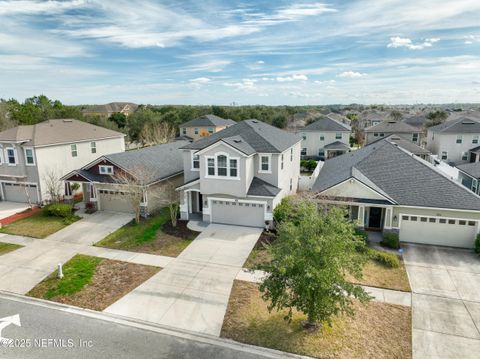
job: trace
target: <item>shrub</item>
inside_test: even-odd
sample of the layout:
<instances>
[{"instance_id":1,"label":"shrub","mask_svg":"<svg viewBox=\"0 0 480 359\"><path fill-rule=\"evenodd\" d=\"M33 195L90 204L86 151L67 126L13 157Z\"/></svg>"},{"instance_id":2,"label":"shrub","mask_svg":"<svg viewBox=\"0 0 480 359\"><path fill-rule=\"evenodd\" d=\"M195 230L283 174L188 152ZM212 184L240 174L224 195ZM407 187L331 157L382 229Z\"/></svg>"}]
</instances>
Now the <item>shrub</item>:
<instances>
[{"instance_id":1,"label":"shrub","mask_svg":"<svg viewBox=\"0 0 480 359\"><path fill-rule=\"evenodd\" d=\"M370 249L369 254L372 259L381 264L391 268L398 268L400 265L400 261L397 255L396 254L380 251L378 250Z\"/></svg>"},{"instance_id":2,"label":"shrub","mask_svg":"<svg viewBox=\"0 0 480 359\"><path fill-rule=\"evenodd\" d=\"M383 239L381 243L383 245L389 248L395 249L399 249L400 248L399 237L397 233L389 232L387 232L383 234Z\"/></svg>"},{"instance_id":3,"label":"shrub","mask_svg":"<svg viewBox=\"0 0 480 359\"><path fill-rule=\"evenodd\" d=\"M367 242L368 238L368 235L366 231L356 228L355 231L355 235L356 237L360 237L363 241Z\"/></svg>"},{"instance_id":4,"label":"shrub","mask_svg":"<svg viewBox=\"0 0 480 359\"><path fill-rule=\"evenodd\" d=\"M71 204L63 203L53 203L48 205L43 208L43 213L47 215L48 216L52 216L64 218L68 218L72 217L73 213L73 207Z\"/></svg>"},{"instance_id":5,"label":"shrub","mask_svg":"<svg viewBox=\"0 0 480 359\"><path fill-rule=\"evenodd\" d=\"M478 234L475 241L475 252L478 254L480 254L480 234Z\"/></svg>"},{"instance_id":6,"label":"shrub","mask_svg":"<svg viewBox=\"0 0 480 359\"><path fill-rule=\"evenodd\" d=\"M301 167L307 170L308 171L314 171L317 165L317 162L314 160L301 160Z\"/></svg>"}]
</instances>

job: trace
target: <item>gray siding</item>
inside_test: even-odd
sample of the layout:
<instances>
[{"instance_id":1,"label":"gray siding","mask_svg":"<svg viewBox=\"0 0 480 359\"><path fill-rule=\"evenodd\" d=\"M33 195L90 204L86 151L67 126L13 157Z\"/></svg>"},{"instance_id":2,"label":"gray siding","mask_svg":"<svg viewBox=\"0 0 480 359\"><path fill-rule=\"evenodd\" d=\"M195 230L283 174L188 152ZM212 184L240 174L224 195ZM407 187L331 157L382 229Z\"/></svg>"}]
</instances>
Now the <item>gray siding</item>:
<instances>
[{"instance_id":1,"label":"gray siding","mask_svg":"<svg viewBox=\"0 0 480 359\"><path fill-rule=\"evenodd\" d=\"M0 166L0 180L7 181L15 181L15 178L12 178L12 176L17 176L19 177L26 176L26 179L20 180L23 181L35 183L39 183L39 177L38 172L37 161L34 147L33 149L35 161L35 166L25 166L26 159L25 161L24 147L17 145L18 144L13 145L4 143L0 143L2 154L3 160ZM5 150L10 147L13 147L16 151L17 164L14 166L8 164Z\"/></svg>"}]
</instances>

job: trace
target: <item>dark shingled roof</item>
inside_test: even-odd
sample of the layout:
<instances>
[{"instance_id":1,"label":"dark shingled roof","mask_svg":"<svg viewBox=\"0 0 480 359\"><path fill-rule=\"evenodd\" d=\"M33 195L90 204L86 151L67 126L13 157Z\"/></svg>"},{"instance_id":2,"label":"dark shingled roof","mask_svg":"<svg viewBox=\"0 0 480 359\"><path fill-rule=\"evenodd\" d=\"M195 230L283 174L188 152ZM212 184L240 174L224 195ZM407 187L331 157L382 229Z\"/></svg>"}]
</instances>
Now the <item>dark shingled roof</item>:
<instances>
[{"instance_id":1,"label":"dark shingled roof","mask_svg":"<svg viewBox=\"0 0 480 359\"><path fill-rule=\"evenodd\" d=\"M436 126L431 127L428 129L429 131L445 133L480 133L480 123L477 119L464 117L460 117L460 118L443 123Z\"/></svg>"},{"instance_id":2,"label":"dark shingled roof","mask_svg":"<svg viewBox=\"0 0 480 359\"><path fill-rule=\"evenodd\" d=\"M427 122L427 119L425 115L415 115L403 119L402 121L414 127L422 128L424 127L426 122Z\"/></svg>"},{"instance_id":3,"label":"dark shingled roof","mask_svg":"<svg viewBox=\"0 0 480 359\"><path fill-rule=\"evenodd\" d=\"M385 139L358 150L327 160L321 170L312 190L316 192L321 192L352 177L385 195L399 205L426 207L461 209L480 211L480 198L461 185L451 180L442 174L429 163L410 154L389 141Z\"/></svg>"},{"instance_id":4,"label":"dark shingled roof","mask_svg":"<svg viewBox=\"0 0 480 359\"><path fill-rule=\"evenodd\" d=\"M414 143L403 138L399 136L394 135L390 135L387 139L391 142L414 154L419 156L422 155L427 155L432 153L428 150L419 146Z\"/></svg>"},{"instance_id":5,"label":"dark shingled roof","mask_svg":"<svg viewBox=\"0 0 480 359\"><path fill-rule=\"evenodd\" d=\"M373 126L368 127L363 131L368 132L372 132L393 133L420 133L423 131L420 129L412 126L404 122L395 121L391 120L388 120Z\"/></svg>"},{"instance_id":6,"label":"dark shingled roof","mask_svg":"<svg viewBox=\"0 0 480 359\"><path fill-rule=\"evenodd\" d=\"M323 117L310 124L302 129L299 129L299 131L333 131L331 132L338 131L346 131L350 132L351 130L350 126L349 126L334 119L327 117Z\"/></svg>"},{"instance_id":7,"label":"dark shingled roof","mask_svg":"<svg viewBox=\"0 0 480 359\"><path fill-rule=\"evenodd\" d=\"M339 149L350 150L350 147L344 143L340 141L336 141L334 142L329 144L325 146L324 145L324 149Z\"/></svg>"},{"instance_id":8,"label":"dark shingled roof","mask_svg":"<svg viewBox=\"0 0 480 359\"><path fill-rule=\"evenodd\" d=\"M209 114L191 120L187 122L180 125L179 127L183 127L206 126L230 126L236 124L236 122L230 119L224 119L217 116L215 115Z\"/></svg>"},{"instance_id":9,"label":"dark shingled roof","mask_svg":"<svg viewBox=\"0 0 480 359\"><path fill-rule=\"evenodd\" d=\"M456 167L463 172L470 176L474 178L480 178L480 162L476 162L474 163L469 163L457 165Z\"/></svg>"},{"instance_id":10,"label":"dark shingled roof","mask_svg":"<svg viewBox=\"0 0 480 359\"><path fill-rule=\"evenodd\" d=\"M281 189L266 182L257 177L254 177L250 185L247 195L252 196L275 197L281 190Z\"/></svg>"},{"instance_id":11,"label":"dark shingled roof","mask_svg":"<svg viewBox=\"0 0 480 359\"><path fill-rule=\"evenodd\" d=\"M216 133L185 146L182 149L201 150L221 140L227 143L247 155L258 153L281 153L295 144L301 141L300 137L292 133L287 132L258 120L245 120Z\"/></svg>"}]
</instances>

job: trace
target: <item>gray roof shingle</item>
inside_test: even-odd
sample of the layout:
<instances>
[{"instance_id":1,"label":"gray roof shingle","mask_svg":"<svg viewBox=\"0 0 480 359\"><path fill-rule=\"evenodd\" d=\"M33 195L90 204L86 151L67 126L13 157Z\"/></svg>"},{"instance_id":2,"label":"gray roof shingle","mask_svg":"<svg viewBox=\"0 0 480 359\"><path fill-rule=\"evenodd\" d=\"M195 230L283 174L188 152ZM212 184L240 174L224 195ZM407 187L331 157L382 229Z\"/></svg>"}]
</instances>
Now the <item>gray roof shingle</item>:
<instances>
[{"instance_id":1,"label":"gray roof shingle","mask_svg":"<svg viewBox=\"0 0 480 359\"><path fill-rule=\"evenodd\" d=\"M336 141L334 142L329 144L325 146L324 145L324 149L335 149L350 150L350 147L344 143L340 141Z\"/></svg>"},{"instance_id":2,"label":"gray roof shingle","mask_svg":"<svg viewBox=\"0 0 480 359\"><path fill-rule=\"evenodd\" d=\"M394 133L421 133L422 131L421 129L412 126L404 122L390 120L374 125L364 129L365 132L371 132Z\"/></svg>"},{"instance_id":3,"label":"gray roof shingle","mask_svg":"<svg viewBox=\"0 0 480 359\"><path fill-rule=\"evenodd\" d=\"M295 144L301 141L300 137L292 133L287 132L265 123L257 120L245 120L216 133L183 147L183 149L200 150L205 148L221 140L236 148L247 155L258 153L281 153Z\"/></svg>"},{"instance_id":4,"label":"gray roof shingle","mask_svg":"<svg viewBox=\"0 0 480 359\"><path fill-rule=\"evenodd\" d=\"M325 132L332 131L332 132L339 131L346 131L350 132L351 130L350 126L349 126L334 119L325 116L318 119L314 122L308 125L302 129L299 129L299 131L327 131Z\"/></svg>"},{"instance_id":5,"label":"gray roof shingle","mask_svg":"<svg viewBox=\"0 0 480 359\"><path fill-rule=\"evenodd\" d=\"M191 120L180 125L179 127L184 127L205 126L230 126L236 124L236 122L230 119L224 119L217 116L216 115L208 114L209 115L204 115L197 118Z\"/></svg>"},{"instance_id":6,"label":"gray roof shingle","mask_svg":"<svg viewBox=\"0 0 480 359\"><path fill-rule=\"evenodd\" d=\"M363 148L331 159L326 161L314 185L312 191L321 192L352 177L356 178L365 183L366 179L395 202L400 205L424 207L462 209L480 211L480 198L461 185L451 180L442 174L429 163L410 154L389 141L384 139Z\"/></svg>"},{"instance_id":7,"label":"gray roof shingle","mask_svg":"<svg viewBox=\"0 0 480 359\"><path fill-rule=\"evenodd\" d=\"M476 163L471 163L461 164L456 166L458 169L474 178L480 178L480 162L474 162Z\"/></svg>"},{"instance_id":8,"label":"gray roof shingle","mask_svg":"<svg viewBox=\"0 0 480 359\"><path fill-rule=\"evenodd\" d=\"M428 150L419 146L412 142L407 140L402 137L394 135L390 135L387 139L389 141L396 144L409 152L410 152L416 155L427 155L432 153Z\"/></svg>"},{"instance_id":9,"label":"gray roof shingle","mask_svg":"<svg viewBox=\"0 0 480 359\"><path fill-rule=\"evenodd\" d=\"M253 177L252 181L248 190L247 195L252 196L275 197L281 190L281 189L266 182L257 177Z\"/></svg>"},{"instance_id":10,"label":"gray roof shingle","mask_svg":"<svg viewBox=\"0 0 480 359\"><path fill-rule=\"evenodd\" d=\"M428 130L433 132L450 133L480 133L480 123L477 119L464 117L461 117L454 120L448 121L444 123L429 128Z\"/></svg>"}]
</instances>

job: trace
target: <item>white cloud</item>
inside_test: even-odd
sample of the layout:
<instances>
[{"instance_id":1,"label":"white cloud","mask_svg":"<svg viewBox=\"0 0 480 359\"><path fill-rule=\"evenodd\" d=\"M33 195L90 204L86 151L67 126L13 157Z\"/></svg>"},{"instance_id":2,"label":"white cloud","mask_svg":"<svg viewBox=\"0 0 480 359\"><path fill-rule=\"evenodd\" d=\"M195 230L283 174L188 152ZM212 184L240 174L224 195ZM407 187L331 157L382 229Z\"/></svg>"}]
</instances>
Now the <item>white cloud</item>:
<instances>
[{"instance_id":1,"label":"white cloud","mask_svg":"<svg viewBox=\"0 0 480 359\"><path fill-rule=\"evenodd\" d=\"M245 90L252 90L256 88L255 83L256 85L257 80L255 79L243 79L239 82L226 82L225 81L224 86L229 87L234 87L238 89Z\"/></svg>"},{"instance_id":2,"label":"white cloud","mask_svg":"<svg viewBox=\"0 0 480 359\"><path fill-rule=\"evenodd\" d=\"M276 81L281 82L303 81L307 81L308 79L309 78L305 75L301 74L295 74L291 76L280 76L276 77Z\"/></svg>"},{"instance_id":3,"label":"white cloud","mask_svg":"<svg viewBox=\"0 0 480 359\"><path fill-rule=\"evenodd\" d=\"M0 1L0 15L9 15L24 14L29 15L51 13L61 13L65 11L85 6L88 3L84 0L60 1L38 1L20 0L15 1Z\"/></svg>"},{"instance_id":4,"label":"white cloud","mask_svg":"<svg viewBox=\"0 0 480 359\"><path fill-rule=\"evenodd\" d=\"M398 36L396 37L392 37L391 36L390 41L387 45L388 48L394 48L405 47L411 50L419 50L423 49L427 47L431 47L432 45L441 40L438 38L429 38L425 39L422 43L413 43L411 39L399 37Z\"/></svg>"},{"instance_id":5,"label":"white cloud","mask_svg":"<svg viewBox=\"0 0 480 359\"><path fill-rule=\"evenodd\" d=\"M266 63L262 60L260 60L255 63L259 64L263 64Z\"/></svg>"},{"instance_id":6,"label":"white cloud","mask_svg":"<svg viewBox=\"0 0 480 359\"><path fill-rule=\"evenodd\" d=\"M476 42L480 42L480 36L472 35L462 37L465 39L464 44L472 44Z\"/></svg>"},{"instance_id":7,"label":"white cloud","mask_svg":"<svg viewBox=\"0 0 480 359\"><path fill-rule=\"evenodd\" d=\"M344 78L359 78L365 76L366 76L366 74L358 72L352 71L346 71L337 75L337 77Z\"/></svg>"},{"instance_id":8,"label":"white cloud","mask_svg":"<svg viewBox=\"0 0 480 359\"><path fill-rule=\"evenodd\" d=\"M210 78L204 77L201 77L197 78L189 80L189 82L197 84L206 84L210 82L211 80Z\"/></svg>"}]
</instances>

